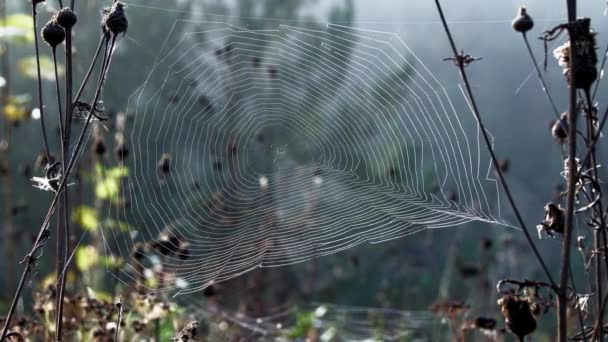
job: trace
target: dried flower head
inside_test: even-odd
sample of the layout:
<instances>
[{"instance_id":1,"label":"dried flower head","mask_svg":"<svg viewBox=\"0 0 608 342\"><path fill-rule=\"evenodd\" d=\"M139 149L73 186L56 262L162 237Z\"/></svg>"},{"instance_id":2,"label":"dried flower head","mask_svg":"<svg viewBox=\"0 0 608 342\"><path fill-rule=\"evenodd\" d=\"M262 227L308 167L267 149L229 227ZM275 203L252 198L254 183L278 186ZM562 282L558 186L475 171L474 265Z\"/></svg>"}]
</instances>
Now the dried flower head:
<instances>
[{"instance_id":1,"label":"dried flower head","mask_svg":"<svg viewBox=\"0 0 608 342\"><path fill-rule=\"evenodd\" d=\"M559 120L556 120L551 123L551 133L554 140L559 144L563 144L567 138L568 134L567 132L568 126L567 120L568 114L567 112L562 113Z\"/></svg>"},{"instance_id":2,"label":"dried flower head","mask_svg":"<svg viewBox=\"0 0 608 342\"><path fill-rule=\"evenodd\" d=\"M513 29L518 32L524 33L532 29L534 25L532 18L527 14L527 10L524 6L519 8L518 16L517 17L513 19L512 24Z\"/></svg>"},{"instance_id":3,"label":"dried flower head","mask_svg":"<svg viewBox=\"0 0 608 342\"><path fill-rule=\"evenodd\" d=\"M526 300L514 295L508 294L499 299L497 303L500 308L501 312L505 318L506 325L509 331L510 331L517 336L523 341L524 337L530 334L536 330L537 323L532 311L530 303Z\"/></svg>"},{"instance_id":4,"label":"dried flower head","mask_svg":"<svg viewBox=\"0 0 608 342\"><path fill-rule=\"evenodd\" d=\"M111 34L115 36L126 33L128 26L128 20L124 10L127 6L123 3L117 0L110 8L106 8L102 10L102 29L105 35Z\"/></svg>"},{"instance_id":5,"label":"dried flower head","mask_svg":"<svg viewBox=\"0 0 608 342\"><path fill-rule=\"evenodd\" d=\"M194 321L187 324L186 325L182 330L177 337L174 338L173 337L171 341L187 342L188 341L196 341L197 339L198 322Z\"/></svg>"},{"instance_id":6,"label":"dried flower head","mask_svg":"<svg viewBox=\"0 0 608 342\"><path fill-rule=\"evenodd\" d=\"M544 233L552 237L554 236L554 233L563 234L565 221L564 218L565 217L563 209L551 202L545 206L545 217L544 221L540 223L537 227L539 233L539 237Z\"/></svg>"},{"instance_id":7,"label":"dried flower head","mask_svg":"<svg viewBox=\"0 0 608 342\"><path fill-rule=\"evenodd\" d=\"M53 19L46 23L42 30L42 37L45 42L54 49L64 41L66 36L64 28L60 25Z\"/></svg>"},{"instance_id":8,"label":"dried flower head","mask_svg":"<svg viewBox=\"0 0 608 342\"><path fill-rule=\"evenodd\" d=\"M590 18L582 18L569 25L571 36L575 38L576 65L572 65L570 56L571 42L570 40L565 43L554 50L554 57L558 60L558 64L564 69L563 73L566 79L570 82L571 71L574 67L575 73L574 87L578 89L588 90L593 82L597 79L598 73L596 66L597 61L595 33L590 29Z\"/></svg>"},{"instance_id":9,"label":"dried flower head","mask_svg":"<svg viewBox=\"0 0 608 342\"><path fill-rule=\"evenodd\" d=\"M68 7L66 7L57 12L54 17L55 21L67 31L72 29L72 28L77 22L77 17L75 13Z\"/></svg>"}]
</instances>

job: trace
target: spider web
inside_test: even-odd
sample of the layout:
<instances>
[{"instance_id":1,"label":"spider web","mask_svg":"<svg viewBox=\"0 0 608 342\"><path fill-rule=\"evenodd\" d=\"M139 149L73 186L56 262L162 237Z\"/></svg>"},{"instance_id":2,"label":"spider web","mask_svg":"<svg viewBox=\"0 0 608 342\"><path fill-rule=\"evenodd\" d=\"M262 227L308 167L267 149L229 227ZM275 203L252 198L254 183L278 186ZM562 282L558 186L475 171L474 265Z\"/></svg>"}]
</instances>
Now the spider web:
<instances>
[{"instance_id":1,"label":"spider web","mask_svg":"<svg viewBox=\"0 0 608 342\"><path fill-rule=\"evenodd\" d=\"M277 24L274 29L252 30L221 21L176 20L163 44L145 81L129 98L125 139L131 153L128 163L130 174L122 186L122 200L111 208L112 215L132 228L128 232L112 229L104 231L106 249L128 261L121 276L127 283L150 276L143 272L150 264L162 265L164 279L148 291L194 292L260 267L285 266L340 252L366 242L377 243L407 236L424 229L452 227L473 221L512 226L502 218L497 185L487 156L480 145L480 133L464 96L451 97L437 78L397 34L333 24L320 27ZM164 255L133 258L132 250L136 243L162 244Z\"/></svg>"},{"instance_id":2,"label":"spider web","mask_svg":"<svg viewBox=\"0 0 608 342\"><path fill-rule=\"evenodd\" d=\"M377 340L388 341L399 341L410 338L425 340L435 338L445 329L441 327L438 319L428 312L424 311L407 311L384 308L376 308L360 307L323 303L314 303L306 306L283 308L274 308L270 314L262 317L250 317L241 313L235 313L217 308L199 309L198 315L205 318L209 322L207 328L209 336L221 340L229 340L237 338L254 339L260 341L275 341L279 338L284 337L297 338L296 334L309 333L308 329L314 329L320 340L355 341Z\"/></svg>"}]
</instances>

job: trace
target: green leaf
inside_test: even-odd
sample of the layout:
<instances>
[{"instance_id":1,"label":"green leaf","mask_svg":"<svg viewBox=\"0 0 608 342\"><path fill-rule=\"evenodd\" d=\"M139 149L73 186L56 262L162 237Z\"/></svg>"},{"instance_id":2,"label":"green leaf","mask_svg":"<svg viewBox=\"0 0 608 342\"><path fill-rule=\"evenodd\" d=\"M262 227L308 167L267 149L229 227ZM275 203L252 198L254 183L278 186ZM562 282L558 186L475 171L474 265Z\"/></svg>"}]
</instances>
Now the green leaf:
<instances>
[{"instance_id":1,"label":"green leaf","mask_svg":"<svg viewBox=\"0 0 608 342\"><path fill-rule=\"evenodd\" d=\"M0 20L0 39L6 40L10 42L19 43L29 43L34 41L33 21L31 16L25 14L19 13L8 16L5 20Z\"/></svg>"},{"instance_id":2,"label":"green leaf","mask_svg":"<svg viewBox=\"0 0 608 342\"><path fill-rule=\"evenodd\" d=\"M306 337L308 333L313 327L315 317L314 312L304 311L306 312L299 312L296 317L296 324L288 333L288 337L293 339L297 339Z\"/></svg>"},{"instance_id":3,"label":"green leaf","mask_svg":"<svg viewBox=\"0 0 608 342\"><path fill-rule=\"evenodd\" d=\"M18 68L21 73L28 78L37 79L37 69L36 58L34 55L29 57L25 57L20 60ZM51 81L55 80L54 68L54 64L51 58L44 56L40 56L41 80ZM65 72L64 67L58 65L58 73L59 77L63 76Z\"/></svg>"},{"instance_id":4,"label":"green leaf","mask_svg":"<svg viewBox=\"0 0 608 342\"><path fill-rule=\"evenodd\" d=\"M79 246L75 253L75 263L79 271L84 272L88 270L92 267L98 264L100 258L97 250L94 246L89 245L85 246Z\"/></svg>"},{"instance_id":5,"label":"green leaf","mask_svg":"<svg viewBox=\"0 0 608 342\"><path fill-rule=\"evenodd\" d=\"M98 182L96 186L96 196L100 199L111 201L116 199L119 194L120 185L118 180L113 178L105 178Z\"/></svg>"},{"instance_id":6,"label":"green leaf","mask_svg":"<svg viewBox=\"0 0 608 342\"><path fill-rule=\"evenodd\" d=\"M84 229L88 231L94 231L98 229L99 223L99 219L97 211L93 208L84 205L78 207L73 210L72 216L72 220L78 224Z\"/></svg>"},{"instance_id":7,"label":"green leaf","mask_svg":"<svg viewBox=\"0 0 608 342\"><path fill-rule=\"evenodd\" d=\"M133 226L125 222L111 219L108 219L104 221L104 227L108 228L109 229L117 230L121 232L126 232L137 231L136 227Z\"/></svg>"},{"instance_id":8,"label":"green leaf","mask_svg":"<svg viewBox=\"0 0 608 342\"><path fill-rule=\"evenodd\" d=\"M118 179L126 177L129 175L129 171L128 167L122 166L118 166L107 170L107 177L109 178Z\"/></svg>"}]
</instances>

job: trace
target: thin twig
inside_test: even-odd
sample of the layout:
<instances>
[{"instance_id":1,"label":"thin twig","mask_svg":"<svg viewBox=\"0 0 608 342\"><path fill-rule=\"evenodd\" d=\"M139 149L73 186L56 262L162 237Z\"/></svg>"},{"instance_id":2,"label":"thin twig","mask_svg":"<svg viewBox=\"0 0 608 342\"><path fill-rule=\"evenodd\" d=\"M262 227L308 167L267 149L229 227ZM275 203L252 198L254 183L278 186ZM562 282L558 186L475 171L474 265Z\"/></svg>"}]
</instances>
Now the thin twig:
<instances>
[{"instance_id":1,"label":"thin twig","mask_svg":"<svg viewBox=\"0 0 608 342\"><path fill-rule=\"evenodd\" d=\"M102 34L102 37L99 43L95 54L92 62L78 91L73 101L72 102L72 106L76 106L76 105L80 98L86 85L87 85L95 65L97 61L104 43L106 39Z\"/></svg>"},{"instance_id":2,"label":"thin twig","mask_svg":"<svg viewBox=\"0 0 608 342\"><path fill-rule=\"evenodd\" d=\"M557 119L560 120L560 115L556 105L551 95L548 87L544 78L532 49L527 38L526 32L522 32L522 36L532 61L537 73L539 79L543 88L542 89L550 103Z\"/></svg>"},{"instance_id":3,"label":"thin twig","mask_svg":"<svg viewBox=\"0 0 608 342\"><path fill-rule=\"evenodd\" d=\"M591 139L595 136L594 129L595 116L592 104L592 99L589 90L585 90L585 97L587 104L587 143L590 154L590 160L589 160L592 178L599 184L599 177L595 146L591 146L593 141ZM605 234L605 222L603 212L603 207L600 194L600 200L594 205L594 209L591 215L595 220L599 220L600 226L594 228L594 247L597 252L602 248L605 252L608 247L604 240ZM601 300L602 296L602 277L601 264L602 254L595 254L595 269L597 304L596 331L601 334L601 328L603 325L603 304ZM608 273L608 259L604 258L606 262L607 271Z\"/></svg>"},{"instance_id":4,"label":"thin twig","mask_svg":"<svg viewBox=\"0 0 608 342\"><path fill-rule=\"evenodd\" d=\"M462 57L459 53L451 34L439 0L435 0L436 5L445 31L453 51L455 61L459 69L461 77L463 81L476 118L487 148L490 154L493 164L498 175L509 202L526 238L549 281L554 288L557 288L556 284L553 279L543 259L533 241L513 198L509 187L496 157L491 143L484 125L474 97L472 91L465 69L465 65L462 61Z\"/></svg>"}]
</instances>

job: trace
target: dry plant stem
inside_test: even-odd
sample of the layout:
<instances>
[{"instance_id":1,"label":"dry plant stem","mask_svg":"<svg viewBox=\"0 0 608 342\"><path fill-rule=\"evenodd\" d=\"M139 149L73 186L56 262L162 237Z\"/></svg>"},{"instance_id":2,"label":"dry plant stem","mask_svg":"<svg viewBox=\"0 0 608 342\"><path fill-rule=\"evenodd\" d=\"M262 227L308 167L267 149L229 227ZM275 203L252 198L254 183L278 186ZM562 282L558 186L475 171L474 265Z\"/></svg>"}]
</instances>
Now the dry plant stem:
<instances>
[{"instance_id":1,"label":"dry plant stem","mask_svg":"<svg viewBox=\"0 0 608 342\"><path fill-rule=\"evenodd\" d=\"M50 152L46 130L45 124L44 109L42 92L41 69L40 64L38 35L37 24L37 13L36 9L37 3L32 1L32 12L33 22L34 38L36 58L37 68L38 97L38 105L40 113L40 117L42 133L43 140L44 146L44 150L47 161L50 161Z\"/></svg>"},{"instance_id":2,"label":"dry plant stem","mask_svg":"<svg viewBox=\"0 0 608 342\"><path fill-rule=\"evenodd\" d=\"M461 77L463 81L472 107L485 143L489 152L495 169L498 175L511 207L527 240L546 275L553 288L557 290L557 285L554 281L543 259L533 241L512 196L511 192L497 159L483 122L472 91L466 72L464 64L453 39L446 20L439 0L435 0L436 5L445 31L453 51L455 61L459 69Z\"/></svg>"},{"instance_id":3,"label":"dry plant stem","mask_svg":"<svg viewBox=\"0 0 608 342\"><path fill-rule=\"evenodd\" d=\"M96 65L98 59L102 48L106 39L102 36L102 37L98 45L94 58L92 62L78 91L73 101L72 102L72 107L76 106L76 105L80 98L86 85L87 85L95 65Z\"/></svg>"},{"instance_id":4,"label":"dry plant stem","mask_svg":"<svg viewBox=\"0 0 608 342\"><path fill-rule=\"evenodd\" d=\"M572 266L570 266L569 275L572 288L575 293L579 293L578 292L575 282L574 277L572 270ZM575 310L577 311L577 315L581 331L584 331L585 327L584 325L584 321L581 310L579 309L580 310ZM586 335L584 333L583 336L583 341L587 341Z\"/></svg>"},{"instance_id":5,"label":"dry plant stem","mask_svg":"<svg viewBox=\"0 0 608 342\"><path fill-rule=\"evenodd\" d=\"M570 85L569 84L570 91L568 123L568 147L567 156L568 160L567 165L568 172L567 189L566 220L564 229L559 286L557 307L558 313L557 321L558 329L557 333L558 337L558 341L563 342L567 341L567 308L568 304L567 291L567 284L569 271L571 244L571 240L575 202L575 196L577 177L576 147L577 115L577 90L575 84L577 59L576 48L576 44L571 44L569 60L571 65L569 77ZM570 24L576 21L576 0L567 0L568 12L568 20ZM572 36L576 30L569 29L570 41L575 42L577 38Z\"/></svg>"},{"instance_id":6,"label":"dry plant stem","mask_svg":"<svg viewBox=\"0 0 608 342\"><path fill-rule=\"evenodd\" d=\"M599 252L595 256L595 272L597 307L597 312L595 333L601 333L601 328L603 325L603 314L604 308L601 300L602 296L602 282L601 259L604 253L599 253L600 250L607 251L605 226L606 227L603 211L602 199L600 199L593 211L594 218L600 222L600 227L594 227L594 249ZM595 135L594 130L594 123L595 119L592 104L592 99L589 90L585 90L585 98L587 102L587 146L590 153L590 159L589 161L593 179L599 183L598 164L595 146L592 146L592 140ZM608 259L604 258L606 262L607 273L608 271Z\"/></svg>"},{"instance_id":7,"label":"dry plant stem","mask_svg":"<svg viewBox=\"0 0 608 342\"><path fill-rule=\"evenodd\" d=\"M112 341L116 342L120 340L117 339L119 338L119 334L122 318L123 312L122 305L119 301L119 303L117 303L118 313L117 324L114 335L114 340Z\"/></svg>"},{"instance_id":8,"label":"dry plant stem","mask_svg":"<svg viewBox=\"0 0 608 342\"><path fill-rule=\"evenodd\" d=\"M62 323L67 271L67 256L70 255L69 238L70 233L69 216L69 190L66 188L63 192L63 199L60 205L60 212L63 228L63 236L57 235L57 240L62 239L63 251L63 256L62 267L57 269L62 271L58 281L58 288L56 324L56 341L62 341L63 327ZM72 120L72 113L73 107L70 100L72 96L72 30L67 28L65 42L65 67L66 71L65 86L65 112L64 133L62 145L63 156L62 165L67 165L67 159L70 154L69 144Z\"/></svg>"},{"instance_id":9,"label":"dry plant stem","mask_svg":"<svg viewBox=\"0 0 608 342\"><path fill-rule=\"evenodd\" d=\"M0 336L0 341L3 341L6 335L27 278L36 260L35 254L44 247L45 239L48 239L48 226L59 199L60 195L67 186L69 176L72 170L79 152L82 147L87 130L93 117L92 113L89 113L80 134L68 166L54 195L33 247L24 260L25 266L21 276L19 284L12 301L8 313L5 318L5 323ZM106 52L104 55L104 61L100 73L100 80L95 92L95 101L97 101L100 95L110 63L111 55L117 37L112 37L110 47L108 48L108 39L106 39Z\"/></svg>"},{"instance_id":10,"label":"dry plant stem","mask_svg":"<svg viewBox=\"0 0 608 342\"><path fill-rule=\"evenodd\" d=\"M58 205L59 212L57 218L57 223L56 238L57 244L56 261L57 283L56 314L56 328L55 341L61 341L62 331L62 324L65 281L64 272L67 255L66 245L67 237L67 223L68 219L67 206L67 191L64 191ZM67 128L65 124L67 120L62 113L62 106L57 63L56 48L52 48L55 75L56 93L58 101L59 123L60 131L61 147L62 169L67 163L68 150L66 150Z\"/></svg>"},{"instance_id":11,"label":"dry plant stem","mask_svg":"<svg viewBox=\"0 0 608 342\"><path fill-rule=\"evenodd\" d=\"M598 127L597 132L593 137L584 158L581 160L580 164L583 165L588 161L591 156L591 154L596 145L601 137L601 132L605 124L608 119L608 107L605 112L599 126ZM581 174L577 174L577 179L578 177Z\"/></svg>"},{"instance_id":12,"label":"dry plant stem","mask_svg":"<svg viewBox=\"0 0 608 342\"><path fill-rule=\"evenodd\" d=\"M600 66L600 72L597 80L594 87L593 93L591 97L592 102L594 101L601 81L603 79L602 75L603 75L604 68L606 64L608 56L608 45L607 45L604 51L602 62Z\"/></svg>"},{"instance_id":13,"label":"dry plant stem","mask_svg":"<svg viewBox=\"0 0 608 342\"><path fill-rule=\"evenodd\" d=\"M549 91L549 89L543 76L540 68L527 38L526 32L523 32L522 35L524 41L537 73L539 79L543 88L543 91L546 95L551 105L555 115L558 120L560 119L559 111Z\"/></svg>"}]
</instances>

